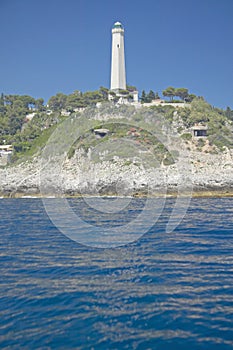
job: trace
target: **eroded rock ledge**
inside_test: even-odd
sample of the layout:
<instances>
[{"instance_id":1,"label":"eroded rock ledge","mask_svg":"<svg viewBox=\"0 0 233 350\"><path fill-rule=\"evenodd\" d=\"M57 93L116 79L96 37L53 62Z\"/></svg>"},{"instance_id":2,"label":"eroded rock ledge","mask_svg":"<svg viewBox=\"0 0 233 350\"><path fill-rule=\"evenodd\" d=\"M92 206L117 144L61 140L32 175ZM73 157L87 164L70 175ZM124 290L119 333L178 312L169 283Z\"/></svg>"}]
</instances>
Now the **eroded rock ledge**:
<instances>
[{"instance_id":1,"label":"eroded rock ledge","mask_svg":"<svg viewBox=\"0 0 233 350\"><path fill-rule=\"evenodd\" d=\"M171 193L189 193L193 191L196 193L224 193L229 195L233 193L233 151L227 149L222 153L216 155L190 151L188 160L180 159L175 164L167 166L152 167L148 168L141 164L128 163L119 158L114 161L104 161L97 163L93 162L84 155L81 150L77 150L74 157L70 159L66 158L61 164L61 159L54 159L53 164L42 168L40 158L35 158L30 162L22 163L18 165L0 169L0 190L1 196L40 195L53 195L57 196L64 195L72 196L81 194L86 195L119 195L123 196L132 195L141 195L145 194L156 195L166 192Z\"/></svg>"}]
</instances>

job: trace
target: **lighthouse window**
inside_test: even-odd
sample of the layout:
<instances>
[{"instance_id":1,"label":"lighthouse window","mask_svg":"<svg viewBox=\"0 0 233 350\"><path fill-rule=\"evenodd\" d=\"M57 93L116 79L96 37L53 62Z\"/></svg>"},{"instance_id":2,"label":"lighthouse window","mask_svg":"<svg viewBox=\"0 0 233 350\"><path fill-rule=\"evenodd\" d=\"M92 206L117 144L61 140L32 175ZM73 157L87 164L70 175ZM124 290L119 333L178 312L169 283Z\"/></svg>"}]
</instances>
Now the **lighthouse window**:
<instances>
[{"instance_id":1,"label":"lighthouse window","mask_svg":"<svg viewBox=\"0 0 233 350\"><path fill-rule=\"evenodd\" d=\"M117 45L118 49L120 46L118 43Z\"/></svg>"}]
</instances>

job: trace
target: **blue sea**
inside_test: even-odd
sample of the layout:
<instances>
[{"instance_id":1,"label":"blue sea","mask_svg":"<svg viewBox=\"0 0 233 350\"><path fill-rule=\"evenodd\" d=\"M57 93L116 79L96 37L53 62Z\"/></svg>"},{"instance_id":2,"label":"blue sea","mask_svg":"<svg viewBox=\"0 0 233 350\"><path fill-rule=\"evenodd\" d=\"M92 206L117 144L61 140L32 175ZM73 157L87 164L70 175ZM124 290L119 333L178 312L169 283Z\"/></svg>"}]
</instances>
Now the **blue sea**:
<instances>
[{"instance_id":1,"label":"blue sea","mask_svg":"<svg viewBox=\"0 0 233 350\"><path fill-rule=\"evenodd\" d=\"M161 349L166 350L223 349L233 349L233 198L200 198L192 199L187 212L183 219L174 231L168 233L165 228L174 203L174 199L167 199L158 221L139 238L119 247L100 248L71 240L59 230L49 218L41 199L25 198L21 199L0 199L1 222L0 226L0 349ZM144 206L143 199L136 199L118 216L109 213L102 216L92 210L84 209L83 199L68 199L69 206L76 213L83 213L83 221L91 223L93 227L120 227L137 216ZM56 206L56 199L50 198L50 204Z\"/></svg>"}]
</instances>

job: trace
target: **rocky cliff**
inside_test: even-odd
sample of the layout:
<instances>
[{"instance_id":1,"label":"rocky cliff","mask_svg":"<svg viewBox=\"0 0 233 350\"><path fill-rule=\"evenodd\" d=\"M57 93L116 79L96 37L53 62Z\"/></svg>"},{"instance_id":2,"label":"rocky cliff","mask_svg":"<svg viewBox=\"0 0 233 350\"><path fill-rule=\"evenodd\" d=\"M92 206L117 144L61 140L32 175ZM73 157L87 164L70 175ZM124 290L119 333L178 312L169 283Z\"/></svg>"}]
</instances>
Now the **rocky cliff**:
<instances>
[{"instance_id":1,"label":"rocky cliff","mask_svg":"<svg viewBox=\"0 0 233 350\"><path fill-rule=\"evenodd\" d=\"M0 169L0 191L2 195L7 196L40 194L45 195L72 195L83 194L96 195L100 194L119 195L154 194L163 193L164 191L185 193L193 191L218 191L233 192L233 150L227 147L218 152L211 149L208 140L204 140L201 150L195 146L196 139L184 142L174 130L177 126L172 123L168 123L150 111L142 112L135 111L131 107L126 114L119 111L111 112L105 110L89 111L85 116L71 118L60 126L48 141L41 154L35 155L32 159ZM93 126L100 128L107 130L103 135L94 132ZM170 153L170 162L165 161ZM177 120L177 110L174 114ZM157 143L155 148L155 137ZM139 113L142 118L138 118Z\"/></svg>"}]
</instances>

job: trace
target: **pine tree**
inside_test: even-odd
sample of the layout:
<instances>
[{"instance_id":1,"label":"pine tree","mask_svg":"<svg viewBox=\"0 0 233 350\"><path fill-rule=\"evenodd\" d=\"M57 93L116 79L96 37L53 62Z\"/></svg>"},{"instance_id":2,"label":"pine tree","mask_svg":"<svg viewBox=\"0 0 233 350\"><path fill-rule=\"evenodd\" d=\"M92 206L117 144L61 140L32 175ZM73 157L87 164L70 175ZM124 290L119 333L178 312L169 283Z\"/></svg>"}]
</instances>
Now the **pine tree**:
<instances>
[{"instance_id":1,"label":"pine tree","mask_svg":"<svg viewBox=\"0 0 233 350\"><path fill-rule=\"evenodd\" d=\"M0 99L0 113L3 113L5 111L4 100L4 95L2 92Z\"/></svg>"},{"instance_id":2,"label":"pine tree","mask_svg":"<svg viewBox=\"0 0 233 350\"><path fill-rule=\"evenodd\" d=\"M151 90L150 90L147 96L147 102L149 102L149 103L153 100L155 99L155 93Z\"/></svg>"},{"instance_id":3,"label":"pine tree","mask_svg":"<svg viewBox=\"0 0 233 350\"><path fill-rule=\"evenodd\" d=\"M4 95L5 94L1 93L0 101L0 105L3 106L4 106Z\"/></svg>"},{"instance_id":4,"label":"pine tree","mask_svg":"<svg viewBox=\"0 0 233 350\"><path fill-rule=\"evenodd\" d=\"M141 102L144 103L146 102L146 94L144 89L142 92L141 98Z\"/></svg>"}]
</instances>

